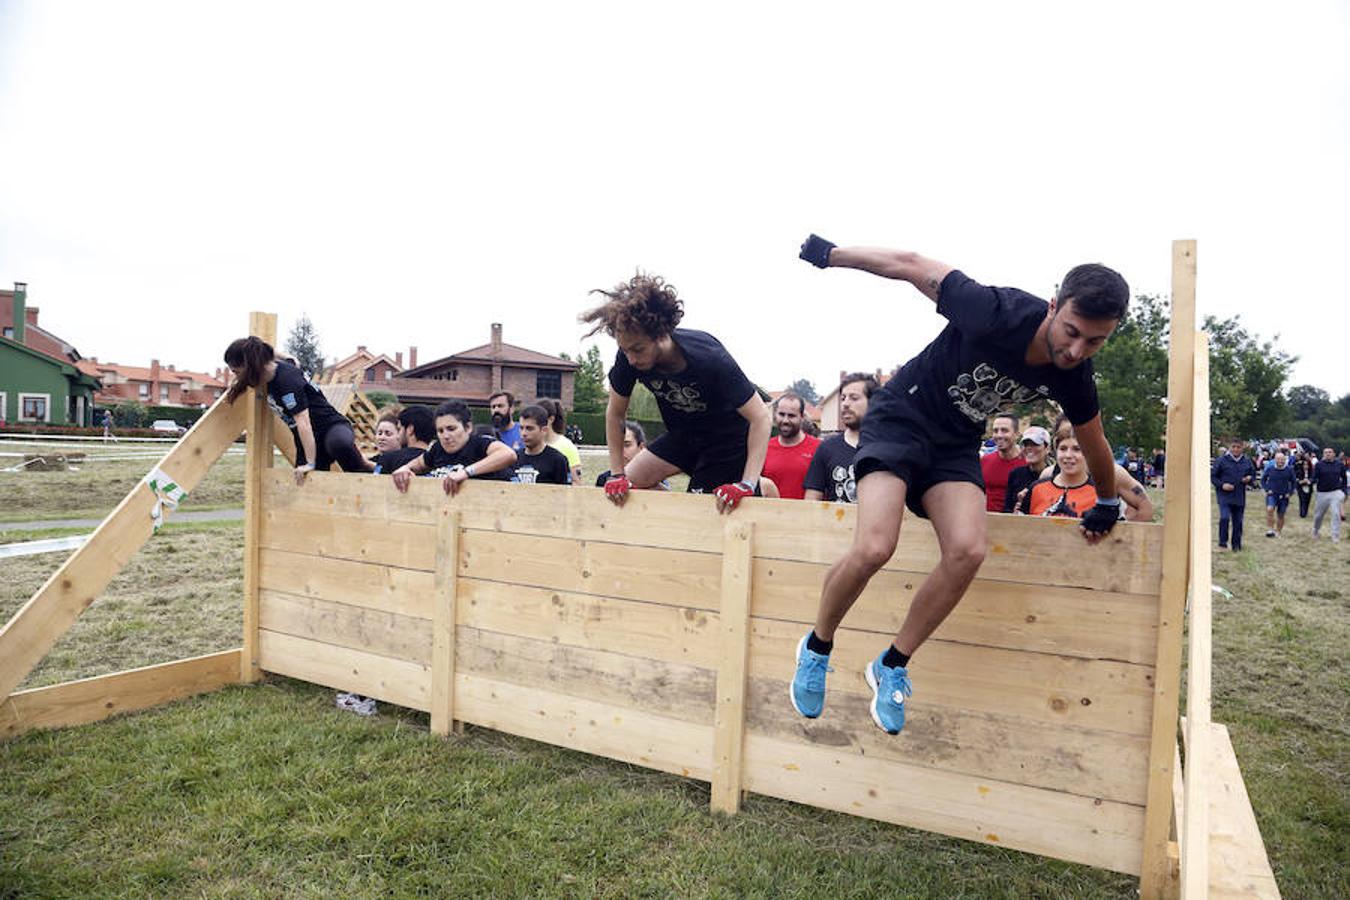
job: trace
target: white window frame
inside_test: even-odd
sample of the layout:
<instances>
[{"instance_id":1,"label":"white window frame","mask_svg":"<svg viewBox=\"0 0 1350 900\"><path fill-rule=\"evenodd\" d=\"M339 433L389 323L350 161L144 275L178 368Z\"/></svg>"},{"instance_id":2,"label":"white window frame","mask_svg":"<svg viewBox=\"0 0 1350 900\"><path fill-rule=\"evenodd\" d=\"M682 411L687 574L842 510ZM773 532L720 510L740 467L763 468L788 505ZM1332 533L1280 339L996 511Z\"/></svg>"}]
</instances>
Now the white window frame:
<instances>
[{"instance_id":1,"label":"white window frame","mask_svg":"<svg viewBox=\"0 0 1350 900\"><path fill-rule=\"evenodd\" d=\"M137 383L137 389L138 399L148 399L150 395L150 385L147 383Z\"/></svg>"},{"instance_id":2,"label":"white window frame","mask_svg":"<svg viewBox=\"0 0 1350 900\"><path fill-rule=\"evenodd\" d=\"M8 422L7 397L7 392L3 391L0 391L0 418Z\"/></svg>"},{"instance_id":3,"label":"white window frame","mask_svg":"<svg viewBox=\"0 0 1350 900\"><path fill-rule=\"evenodd\" d=\"M160 392L159 403L162 405L167 404L170 398L170 390L168 385L160 385Z\"/></svg>"},{"instance_id":4,"label":"white window frame","mask_svg":"<svg viewBox=\"0 0 1350 900\"><path fill-rule=\"evenodd\" d=\"M17 394L18 402L16 421L25 422L41 422L45 424L50 423L51 409L51 393L29 393L21 392ZM44 415L42 419L31 418L23 416L24 408L24 402L28 399L42 399L44 403Z\"/></svg>"}]
</instances>

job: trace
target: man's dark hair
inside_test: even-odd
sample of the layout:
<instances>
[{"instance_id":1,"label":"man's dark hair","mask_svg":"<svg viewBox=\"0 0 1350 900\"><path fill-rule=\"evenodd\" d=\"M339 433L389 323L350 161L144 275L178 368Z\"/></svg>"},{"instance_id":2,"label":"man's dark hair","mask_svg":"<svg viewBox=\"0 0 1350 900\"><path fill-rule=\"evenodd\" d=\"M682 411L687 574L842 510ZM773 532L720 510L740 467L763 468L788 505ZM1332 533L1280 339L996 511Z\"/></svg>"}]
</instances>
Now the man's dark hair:
<instances>
[{"instance_id":1,"label":"man's dark hair","mask_svg":"<svg viewBox=\"0 0 1350 900\"><path fill-rule=\"evenodd\" d=\"M610 290L594 289L590 293L600 293L608 298L607 302L581 314L578 319L593 326L586 336L591 336L602 330L612 336L619 330L629 332L638 331L656 340L672 333L684 315L683 302L678 299L676 289L658 276L638 272L634 277Z\"/></svg>"},{"instance_id":2,"label":"man's dark hair","mask_svg":"<svg viewBox=\"0 0 1350 900\"><path fill-rule=\"evenodd\" d=\"M795 400L799 407L799 415L805 417L805 400L798 394L791 391L786 391L773 402L774 413L776 413L781 402L785 400Z\"/></svg>"},{"instance_id":3,"label":"man's dark hair","mask_svg":"<svg viewBox=\"0 0 1350 900\"><path fill-rule=\"evenodd\" d=\"M436 440L435 417L431 409L425 405L412 405L402 410L398 416L398 421L401 427L411 427L415 437L418 441L430 443Z\"/></svg>"},{"instance_id":4,"label":"man's dark hair","mask_svg":"<svg viewBox=\"0 0 1350 900\"><path fill-rule=\"evenodd\" d=\"M871 374L860 372L856 372L847 374L841 378L838 388L840 393L847 385L860 382L863 384L863 391L866 398L870 399L880 386L875 376Z\"/></svg>"},{"instance_id":5,"label":"man's dark hair","mask_svg":"<svg viewBox=\"0 0 1350 900\"><path fill-rule=\"evenodd\" d=\"M544 429L548 427L549 412L542 406L537 404L531 404L524 407L519 414L519 421L529 420L535 423L539 428Z\"/></svg>"},{"instance_id":6,"label":"man's dark hair","mask_svg":"<svg viewBox=\"0 0 1350 900\"><path fill-rule=\"evenodd\" d=\"M514 408L515 402L514 395L507 391L503 390L492 393L488 399L489 406L497 397L506 397L508 405L508 410Z\"/></svg>"},{"instance_id":7,"label":"man's dark hair","mask_svg":"<svg viewBox=\"0 0 1350 900\"><path fill-rule=\"evenodd\" d=\"M627 420L625 423L625 427L628 432L632 434L635 442L639 448L645 447L647 443L645 431L642 425L635 421Z\"/></svg>"},{"instance_id":8,"label":"man's dark hair","mask_svg":"<svg viewBox=\"0 0 1350 900\"><path fill-rule=\"evenodd\" d=\"M451 400L442 403L435 409L435 418L446 416L452 416L459 420L464 428L472 432L473 426L472 417L469 407L463 401Z\"/></svg>"},{"instance_id":9,"label":"man's dark hair","mask_svg":"<svg viewBox=\"0 0 1350 900\"><path fill-rule=\"evenodd\" d=\"M1010 413L999 413L992 418L995 420L1002 418L1009 419L1012 424L1012 429L1014 432L1018 432L1020 427L1020 420L1018 416Z\"/></svg>"},{"instance_id":10,"label":"man's dark hair","mask_svg":"<svg viewBox=\"0 0 1350 900\"><path fill-rule=\"evenodd\" d=\"M1058 295L1061 306L1072 300L1078 313L1087 319L1098 320L1122 320L1127 312L1129 300L1129 288L1122 276L1114 270L1099 264L1084 264L1075 267L1068 272L1059 288Z\"/></svg>"}]
</instances>

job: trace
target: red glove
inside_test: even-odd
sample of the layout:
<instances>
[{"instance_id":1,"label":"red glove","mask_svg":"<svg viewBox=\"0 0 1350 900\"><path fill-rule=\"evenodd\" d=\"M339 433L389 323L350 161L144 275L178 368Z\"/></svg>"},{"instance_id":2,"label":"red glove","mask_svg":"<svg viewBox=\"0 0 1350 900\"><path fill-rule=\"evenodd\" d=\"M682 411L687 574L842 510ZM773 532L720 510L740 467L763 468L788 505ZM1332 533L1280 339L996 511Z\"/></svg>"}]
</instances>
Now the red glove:
<instances>
[{"instance_id":1,"label":"red glove","mask_svg":"<svg viewBox=\"0 0 1350 900\"><path fill-rule=\"evenodd\" d=\"M625 475L620 474L612 477L607 480L604 486L605 495L612 501L621 504L631 489L631 484Z\"/></svg>"},{"instance_id":2,"label":"red glove","mask_svg":"<svg viewBox=\"0 0 1350 900\"><path fill-rule=\"evenodd\" d=\"M754 487L745 481L732 484L725 484L719 487L713 492L718 501L719 511L735 509L741 500L754 494Z\"/></svg>"}]
</instances>

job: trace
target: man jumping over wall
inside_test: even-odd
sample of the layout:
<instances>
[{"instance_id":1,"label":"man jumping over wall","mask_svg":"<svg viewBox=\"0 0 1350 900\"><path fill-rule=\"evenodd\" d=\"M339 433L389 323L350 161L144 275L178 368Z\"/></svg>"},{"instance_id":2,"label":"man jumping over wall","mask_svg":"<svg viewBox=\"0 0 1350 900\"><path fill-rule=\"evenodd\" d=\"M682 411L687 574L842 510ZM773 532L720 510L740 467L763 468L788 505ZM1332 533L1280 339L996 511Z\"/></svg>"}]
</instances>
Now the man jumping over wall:
<instances>
[{"instance_id":1,"label":"man jumping over wall","mask_svg":"<svg viewBox=\"0 0 1350 900\"><path fill-rule=\"evenodd\" d=\"M608 291L597 291L607 298L605 303L580 315L580 320L593 326L590 334L605 330L620 346L609 375L611 388L605 417L611 476L603 488L617 506L624 502L630 489L654 488L679 471L689 475L689 492L713 492L719 512L731 512L743 498L757 494L770 431L770 416L757 391L722 344L709 333L677 327L683 316L683 304L673 287L657 276L640 274ZM623 453L630 394L639 380L654 394L667 431L625 464Z\"/></svg>"},{"instance_id":2,"label":"man jumping over wall","mask_svg":"<svg viewBox=\"0 0 1350 900\"><path fill-rule=\"evenodd\" d=\"M908 660L960 601L986 554L986 510L977 449L986 419L1015 405L1049 397L1059 403L1073 423L1102 499L1082 517L1081 530L1089 544L1099 541L1114 527L1119 513L1114 460L1103 431L1090 358L1101 348L1125 314L1129 298L1126 282L1114 270L1093 263L1073 268L1049 303L1020 290L983 286L952 267L911 252L873 248L841 248L813 234L802 246L801 258L819 267L849 267L914 284L949 322L940 335L871 398L855 462L858 508L853 545L826 574L815 628L800 640L790 701L802 716L817 718L823 709L828 661L837 627L872 577L894 554L905 506L931 520L940 548L940 561L916 593L898 635L863 673L873 693L871 712L876 725L894 735L904 727L906 698L911 695Z\"/></svg>"}]
</instances>

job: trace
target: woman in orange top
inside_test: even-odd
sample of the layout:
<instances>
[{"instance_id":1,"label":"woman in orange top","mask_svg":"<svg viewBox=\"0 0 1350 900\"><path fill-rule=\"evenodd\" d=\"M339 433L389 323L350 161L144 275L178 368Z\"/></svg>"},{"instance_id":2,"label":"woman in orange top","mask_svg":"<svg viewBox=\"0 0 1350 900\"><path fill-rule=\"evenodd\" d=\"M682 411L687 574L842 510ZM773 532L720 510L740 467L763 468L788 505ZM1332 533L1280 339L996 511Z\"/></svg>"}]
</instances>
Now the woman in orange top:
<instances>
[{"instance_id":1,"label":"woman in orange top","mask_svg":"<svg viewBox=\"0 0 1350 900\"><path fill-rule=\"evenodd\" d=\"M1092 509L1098 500L1096 490L1086 470L1085 460L1075 436L1070 432L1057 437L1056 454L1059 471L1053 478L1036 482L1028 496L1029 511L1031 515L1081 517L1085 511ZM1147 502L1147 498L1129 491L1121 491L1120 497L1130 509L1138 510L1142 502Z\"/></svg>"}]
</instances>

